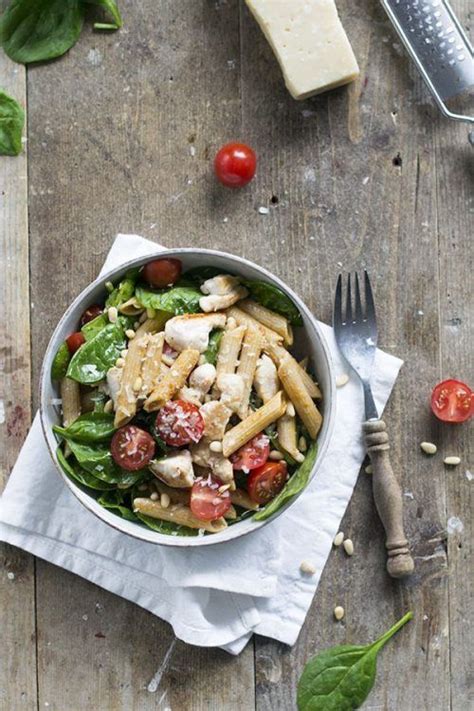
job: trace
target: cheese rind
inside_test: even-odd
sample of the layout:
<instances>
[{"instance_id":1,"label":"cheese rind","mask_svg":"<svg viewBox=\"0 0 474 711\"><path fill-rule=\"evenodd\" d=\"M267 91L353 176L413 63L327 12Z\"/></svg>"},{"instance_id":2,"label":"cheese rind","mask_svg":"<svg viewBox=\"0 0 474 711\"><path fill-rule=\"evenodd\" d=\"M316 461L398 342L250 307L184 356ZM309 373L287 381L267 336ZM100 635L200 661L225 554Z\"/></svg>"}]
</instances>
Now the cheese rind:
<instances>
[{"instance_id":1,"label":"cheese rind","mask_svg":"<svg viewBox=\"0 0 474 711\"><path fill-rule=\"evenodd\" d=\"M350 82L359 76L359 68L350 43L339 19L334 0L246 0L247 4L268 40L282 69L286 85L293 98L300 100Z\"/></svg>"}]
</instances>

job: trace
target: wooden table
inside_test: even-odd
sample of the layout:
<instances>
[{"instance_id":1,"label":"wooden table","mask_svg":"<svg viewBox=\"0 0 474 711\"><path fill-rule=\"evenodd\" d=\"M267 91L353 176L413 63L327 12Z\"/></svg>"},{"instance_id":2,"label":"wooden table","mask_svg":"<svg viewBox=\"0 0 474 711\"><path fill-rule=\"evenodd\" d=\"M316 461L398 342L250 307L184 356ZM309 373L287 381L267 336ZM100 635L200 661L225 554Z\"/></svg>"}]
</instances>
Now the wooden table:
<instances>
[{"instance_id":1,"label":"wooden table","mask_svg":"<svg viewBox=\"0 0 474 711\"><path fill-rule=\"evenodd\" d=\"M51 711L246 710L294 710L296 684L304 663L315 651L336 643L369 641L410 608L416 618L381 655L376 685L364 709L393 711L467 711L472 703L472 636L472 584L468 459L469 426L440 426L428 412L428 396L434 383L447 375L473 380L469 321L472 315L473 154L467 143L467 128L441 119L377 2L339 0L338 7L362 68L359 82L300 104L290 99L268 45L246 9L236 0L121 0L125 29L113 34L94 34L89 23L76 46L61 61L25 69L0 56L1 85L28 107L28 142L21 158L0 158L0 220L2 280L0 395L5 404L5 421L1 425L2 477L5 483L38 404L37 385L43 354L55 324L71 300L96 276L116 232L136 232L169 246L215 247L248 257L274 271L299 292L320 319L329 320L337 272L366 266L373 276L380 318L381 346L406 361L386 414L393 436L393 460L405 493L407 531L416 556L417 572L408 582L393 582L384 572L383 534L372 502L370 477L362 473L341 528L356 542L353 559L334 550L298 643L292 648L258 637L238 657L176 643L156 692L147 689L173 640L172 628L147 612L71 574L5 545L0 580L1 679L0 709L47 709ZM217 186L210 163L219 144L234 138L247 140L259 153L259 174L248 189L233 192ZM439 455L429 459L419 451L422 439L438 443ZM463 522L464 532L448 534L447 520L455 516ZM460 454L463 463L455 469L442 465L446 454ZM336 603L345 606L345 621L336 624L331 613ZM463 21L468 23L469 0L454 3Z\"/></svg>"}]
</instances>

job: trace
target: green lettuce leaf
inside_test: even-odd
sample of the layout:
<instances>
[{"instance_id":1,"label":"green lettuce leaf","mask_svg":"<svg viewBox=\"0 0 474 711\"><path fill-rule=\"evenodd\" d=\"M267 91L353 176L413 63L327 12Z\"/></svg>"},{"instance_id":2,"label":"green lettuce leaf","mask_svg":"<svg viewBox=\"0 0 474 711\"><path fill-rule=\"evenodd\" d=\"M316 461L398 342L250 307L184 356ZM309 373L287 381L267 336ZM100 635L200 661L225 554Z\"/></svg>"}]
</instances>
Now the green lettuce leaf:
<instances>
[{"instance_id":1,"label":"green lettuce leaf","mask_svg":"<svg viewBox=\"0 0 474 711\"><path fill-rule=\"evenodd\" d=\"M262 305L269 309L286 317L293 326L303 326L303 321L300 312L292 300L277 287L267 282L256 280L248 280L242 279L242 284L246 286L253 298Z\"/></svg>"},{"instance_id":2,"label":"green lettuce leaf","mask_svg":"<svg viewBox=\"0 0 474 711\"><path fill-rule=\"evenodd\" d=\"M125 504L123 492L117 490L109 491L101 495L97 502L105 508L116 512L123 518L127 520L136 522L138 519L135 513Z\"/></svg>"},{"instance_id":3,"label":"green lettuce leaf","mask_svg":"<svg viewBox=\"0 0 474 711\"><path fill-rule=\"evenodd\" d=\"M21 106L11 97L4 92L0 90L0 155L16 156L22 151L22 132L24 124L25 115Z\"/></svg>"},{"instance_id":4,"label":"green lettuce leaf","mask_svg":"<svg viewBox=\"0 0 474 711\"><path fill-rule=\"evenodd\" d=\"M57 426L53 426L53 431L60 436L72 439L76 441L88 443L99 442L110 440L116 430L114 423L114 415L101 412L89 412L80 416L70 425L66 428Z\"/></svg>"},{"instance_id":5,"label":"green lettuce leaf","mask_svg":"<svg viewBox=\"0 0 474 711\"><path fill-rule=\"evenodd\" d=\"M65 377L67 372L68 366L71 359L71 355L66 342L63 342L56 353L55 357L54 357L51 369L51 377L53 381L58 381Z\"/></svg>"},{"instance_id":6,"label":"green lettuce leaf","mask_svg":"<svg viewBox=\"0 0 474 711\"><path fill-rule=\"evenodd\" d=\"M130 299L134 295L136 282L139 274L139 268L134 268L129 270L128 270L125 276L109 295L106 301L106 307L118 307Z\"/></svg>"},{"instance_id":7,"label":"green lettuce leaf","mask_svg":"<svg viewBox=\"0 0 474 711\"><path fill-rule=\"evenodd\" d=\"M126 346L126 341L121 322L114 323L110 323L101 330L90 340L83 344L71 359L67 372L67 376L83 384L95 384L104 379L108 370L113 366Z\"/></svg>"},{"instance_id":8,"label":"green lettuce leaf","mask_svg":"<svg viewBox=\"0 0 474 711\"><path fill-rule=\"evenodd\" d=\"M198 530L189 528L175 523L153 518L137 512L135 515L141 521L149 528L163 534L175 536L198 536Z\"/></svg>"},{"instance_id":9,"label":"green lettuce leaf","mask_svg":"<svg viewBox=\"0 0 474 711\"><path fill-rule=\"evenodd\" d=\"M145 308L152 308L156 310L179 315L189 313L197 313L201 311L199 304L199 300L203 295L198 288L192 285L184 284L178 285L165 290L152 290L142 285L138 285L135 292L135 295L140 304Z\"/></svg>"},{"instance_id":10,"label":"green lettuce leaf","mask_svg":"<svg viewBox=\"0 0 474 711\"><path fill-rule=\"evenodd\" d=\"M101 314L85 324L81 329L86 341L92 340L99 332L109 324L109 320L107 314Z\"/></svg>"}]
</instances>

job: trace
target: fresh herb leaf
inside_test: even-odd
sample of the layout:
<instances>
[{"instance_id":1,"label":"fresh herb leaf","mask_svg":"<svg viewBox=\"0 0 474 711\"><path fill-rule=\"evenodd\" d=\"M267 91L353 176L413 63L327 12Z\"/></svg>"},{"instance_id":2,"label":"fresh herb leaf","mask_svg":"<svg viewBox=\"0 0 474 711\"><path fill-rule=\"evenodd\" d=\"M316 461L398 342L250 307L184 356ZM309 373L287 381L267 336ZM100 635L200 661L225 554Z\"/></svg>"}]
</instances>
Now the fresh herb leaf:
<instances>
[{"instance_id":1,"label":"fresh herb leaf","mask_svg":"<svg viewBox=\"0 0 474 711\"><path fill-rule=\"evenodd\" d=\"M188 271L183 275L185 279L187 279L191 281L199 286L205 281L223 273L223 270L212 266L202 266L193 268ZM227 274L229 273L226 269L225 272Z\"/></svg>"},{"instance_id":2,"label":"fresh herb leaf","mask_svg":"<svg viewBox=\"0 0 474 711\"><path fill-rule=\"evenodd\" d=\"M301 315L297 307L289 297L277 287L267 282L256 280L241 280L243 285L247 287L253 298L262 305L269 309L286 317L293 326L303 326L303 321Z\"/></svg>"},{"instance_id":3,"label":"fresh herb leaf","mask_svg":"<svg viewBox=\"0 0 474 711\"><path fill-rule=\"evenodd\" d=\"M123 24L122 18L119 10L115 1L116 0L84 0L86 3L96 5L101 7L108 12L113 19L114 23L113 25L106 23L95 23L94 28L98 25L106 25L106 29L119 29Z\"/></svg>"},{"instance_id":4,"label":"fresh herb leaf","mask_svg":"<svg viewBox=\"0 0 474 711\"><path fill-rule=\"evenodd\" d=\"M84 17L84 7L81 0L12 0L0 19L0 43L9 57L13 60L24 64L52 59L60 56L67 52L76 42L82 29Z\"/></svg>"},{"instance_id":5,"label":"fresh herb leaf","mask_svg":"<svg viewBox=\"0 0 474 711\"><path fill-rule=\"evenodd\" d=\"M53 381L58 381L65 377L67 372L68 366L71 359L71 355L66 342L63 342L56 353L55 357L54 357L51 369L51 377Z\"/></svg>"},{"instance_id":6,"label":"fresh herb leaf","mask_svg":"<svg viewBox=\"0 0 474 711\"><path fill-rule=\"evenodd\" d=\"M79 350L72 356L67 372L67 376L83 384L94 384L104 379L108 370L113 366L126 346L125 336L121 323L107 324L95 337L83 344Z\"/></svg>"},{"instance_id":7,"label":"fresh herb leaf","mask_svg":"<svg viewBox=\"0 0 474 711\"><path fill-rule=\"evenodd\" d=\"M143 522L148 528L163 534L175 536L194 536L198 535L198 531L182 525L175 524L175 523L153 518L137 512L135 514L139 520Z\"/></svg>"},{"instance_id":8,"label":"fresh herb leaf","mask_svg":"<svg viewBox=\"0 0 474 711\"><path fill-rule=\"evenodd\" d=\"M54 432L60 436L70 438L76 441L86 443L101 442L110 440L116 430L114 423L114 415L106 413L90 412L80 416L70 425L66 428L57 426L53 426Z\"/></svg>"},{"instance_id":9,"label":"fresh herb leaf","mask_svg":"<svg viewBox=\"0 0 474 711\"><path fill-rule=\"evenodd\" d=\"M0 90L0 155L16 156L22 151L22 132L24 124L25 115L23 110L16 100L9 96L4 92Z\"/></svg>"},{"instance_id":10,"label":"fresh herb leaf","mask_svg":"<svg viewBox=\"0 0 474 711\"><path fill-rule=\"evenodd\" d=\"M221 341L224 331L220 329L214 329L211 333L209 339L209 343L208 348L204 351L203 355L207 362L214 365L216 364Z\"/></svg>"},{"instance_id":11,"label":"fresh herb leaf","mask_svg":"<svg viewBox=\"0 0 474 711\"><path fill-rule=\"evenodd\" d=\"M152 290L142 285L138 285L135 292L135 295L139 303L145 308L154 308L155 310L162 311L178 315L189 313L197 313L201 311L199 304L199 299L203 296L199 289L192 285L184 284L179 284L169 289L161 290Z\"/></svg>"},{"instance_id":12,"label":"fresh herb leaf","mask_svg":"<svg viewBox=\"0 0 474 711\"><path fill-rule=\"evenodd\" d=\"M91 340L110 323L106 314L101 314L85 324L81 329L81 330L86 340L87 341Z\"/></svg>"},{"instance_id":13,"label":"fresh herb leaf","mask_svg":"<svg viewBox=\"0 0 474 711\"><path fill-rule=\"evenodd\" d=\"M305 488L308 482L310 473L316 459L318 447L317 443L313 442L306 454L305 459L288 481L280 493L262 509L254 515L254 520L262 521L267 519L297 494Z\"/></svg>"},{"instance_id":14,"label":"fresh herb leaf","mask_svg":"<svg viewBox=\"0 0 474 711\"><path fill-rule=\"evenodd\" d=\"M365 646L357 646L349 645L337 646L326 650L312 658L305 666L298 685L297 698L298 711L352 711L359 708L367 698L374 684L376 673L376 660L378 652L397 631L413 618L412 612L408 612L405 616L375 642Z\"/></svg>"},{"instance_id":15,"label":"fresh herb leaf","mask_svg":"<svg viewBox=\"0 0 474 711\"><path fill-rule=\"evenodd\" d=\"M109 491L101 495L99 499L97 500L100 505L107 509L115 511L123 518L127 520L136 522L138 519L131 509L125 504L124 499L123 492L116 490L112 491Z\"/></svg>"},{"instance_id":16,"label":"fresh herb leaf","mask_svg":"<svg viewBox=\"0 0 474 711\"><path fill-rule=\"evenodd\" d=\"M127 301L133 296L137 279L139 274L139 268L133 268L128 271L122 280L109 295L106 301L106 307L118 307Z\"/></svg>"},{"instance_id":17,"label":"fresh herb leaf","mask_svg":"<svg viewBox=\"0 0 474 711\"><path fill-rule=\"evenodd\" d=\"M60 446L57 448L56 454L58 462L64 472L69 478L82 485L94 490L103 491L113 489L114 485L105 482L98 479L88 472L84 470L75 462L72 463L67 460Z\"/></svg>"}]
</instances>

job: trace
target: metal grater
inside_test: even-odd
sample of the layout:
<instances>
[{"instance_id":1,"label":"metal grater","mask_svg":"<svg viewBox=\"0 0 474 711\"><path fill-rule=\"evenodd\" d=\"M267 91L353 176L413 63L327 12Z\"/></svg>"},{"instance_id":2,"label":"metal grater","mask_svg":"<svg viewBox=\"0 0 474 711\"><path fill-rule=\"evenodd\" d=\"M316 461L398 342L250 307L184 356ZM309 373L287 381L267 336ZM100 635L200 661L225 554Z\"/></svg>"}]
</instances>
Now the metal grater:
<instances>
[{"instance_id":1,"label":"metal grater","mask_svg":"<svg viewBox=\"0 0 474 711\"><path fill-rule=\"evenodd\" d=\"M474 125L474 115L465 115L452 112L444 102L474 86L474 64L473 49L454 12L446 0L381 0L385 9L440 109L446 117ZM470 141L474 144L474 131L470 132Z\"/></svg>"}]
</instances>

